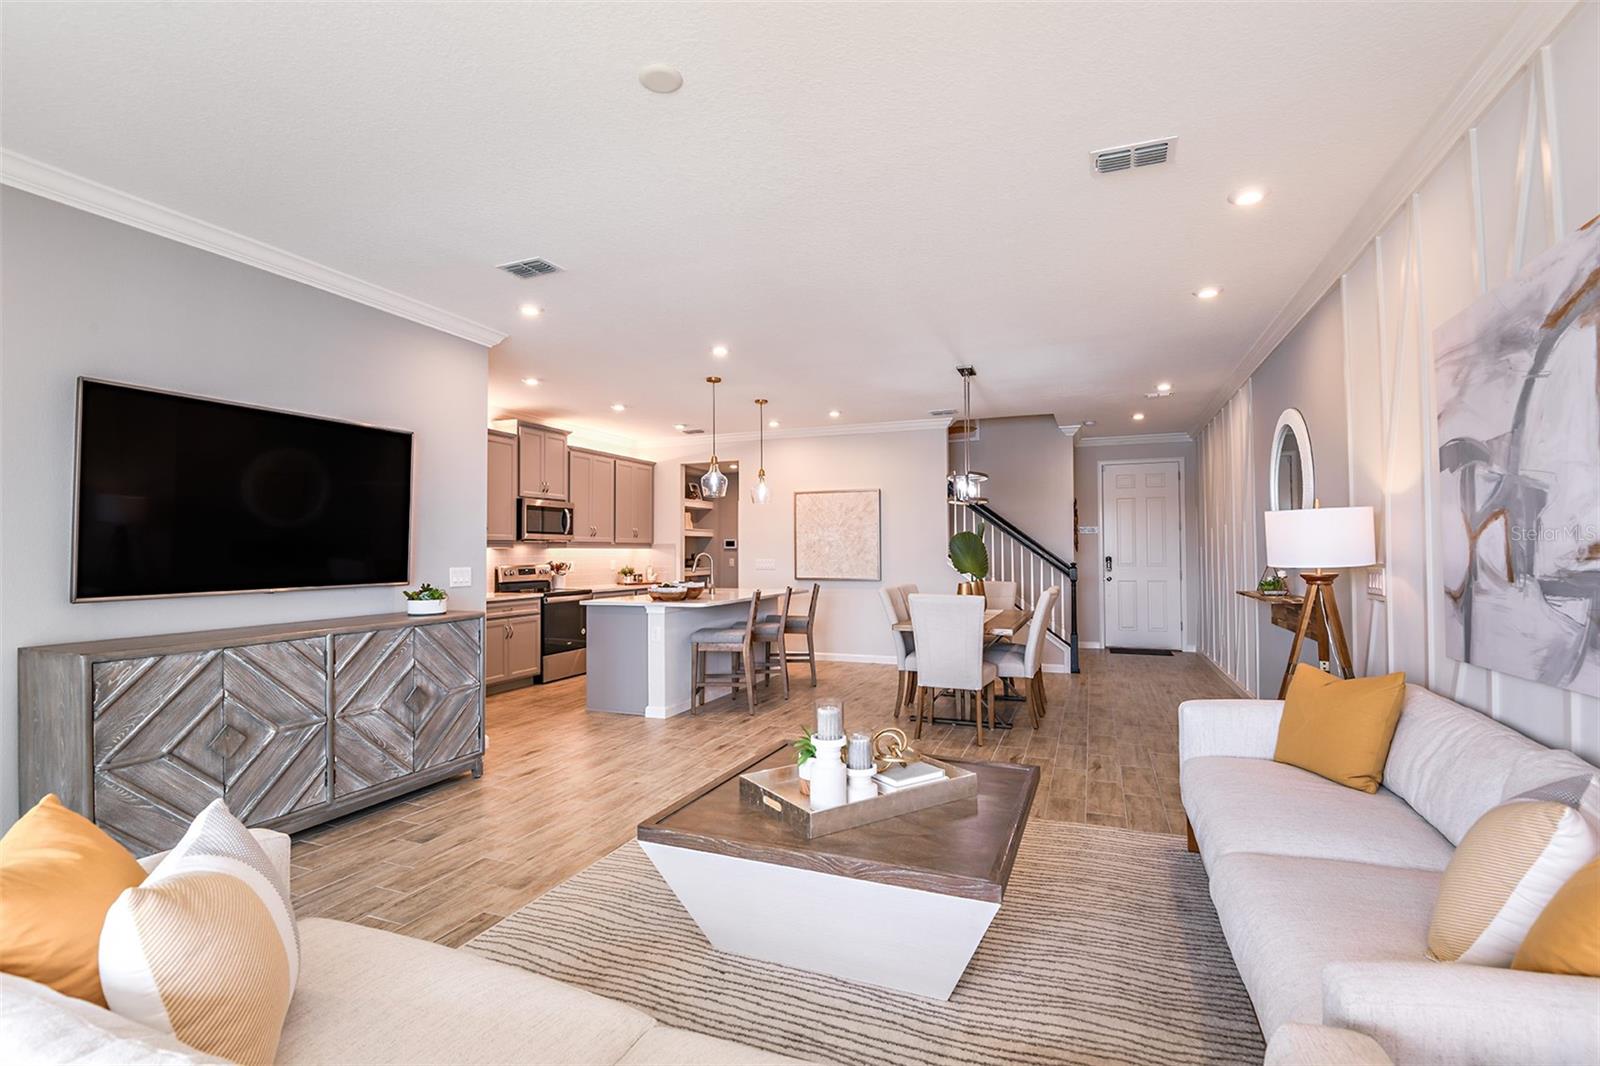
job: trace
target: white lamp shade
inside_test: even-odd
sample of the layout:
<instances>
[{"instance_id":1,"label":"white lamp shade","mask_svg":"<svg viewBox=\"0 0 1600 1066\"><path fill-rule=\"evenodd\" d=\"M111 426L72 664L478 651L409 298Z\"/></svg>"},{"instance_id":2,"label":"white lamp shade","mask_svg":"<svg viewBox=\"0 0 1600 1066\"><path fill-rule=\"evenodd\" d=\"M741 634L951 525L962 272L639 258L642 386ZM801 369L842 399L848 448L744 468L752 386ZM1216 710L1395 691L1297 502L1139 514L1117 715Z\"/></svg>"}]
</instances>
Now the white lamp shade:
<instances>
[{"instance_id":1,"label":"white lamp shade","mask_svg":"<svg viewBox=\"0 0 1600 1066\"><path fill-rule=\"evenodd\" d=\"M1376 564L1374 512L1370 506L1280 510L1264 512L1267 566L1286 569L1334 569L1368 567Z\"/></svg>"}]
</instances>

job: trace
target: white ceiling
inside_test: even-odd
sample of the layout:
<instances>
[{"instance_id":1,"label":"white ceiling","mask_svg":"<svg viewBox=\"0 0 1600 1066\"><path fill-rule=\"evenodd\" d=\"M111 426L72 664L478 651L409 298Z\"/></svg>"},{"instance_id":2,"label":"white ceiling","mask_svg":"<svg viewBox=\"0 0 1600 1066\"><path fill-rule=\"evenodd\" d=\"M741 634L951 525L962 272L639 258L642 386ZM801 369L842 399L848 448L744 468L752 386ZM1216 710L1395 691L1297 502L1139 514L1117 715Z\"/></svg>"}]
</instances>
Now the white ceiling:
<instances>
[{"instance_id":1,"label":"white ceiling","mask_svg":"<svg viewBox=\"0 0 1600 1066\"><path fill-rule=\"evenodd\" d=\"M723 427L754 430L757 394L786 429L827 424L831 406L853 424L919 418L959 403L958 363L978 366L973 406L980 417L1048 412L1067 422L1096 419L1090 436L1188 430L1403 152L1516 15L1516 3L868 4L4 4L3 147L301 255L511 334L491 356L490 404L641 440L707 421L706 373L722 374ZM1091 149L1175 134L1174 161L1146 171L1097 178L1088 166ZM686 85L671 97L645 92L636 73L656 61L680 67ZM536 254L563 265L566 274L520 282L493 265ZM1267 188L1267 202L1246 212L1225 197L1249 183ZM1142 397L1161 379L1175 383L1175 397L1151 403ZM1203 283L1225 290L1209 304L1190 295ZM524 299L547 309L537 321L517 315Z\"/></svg>"}]
</instances>

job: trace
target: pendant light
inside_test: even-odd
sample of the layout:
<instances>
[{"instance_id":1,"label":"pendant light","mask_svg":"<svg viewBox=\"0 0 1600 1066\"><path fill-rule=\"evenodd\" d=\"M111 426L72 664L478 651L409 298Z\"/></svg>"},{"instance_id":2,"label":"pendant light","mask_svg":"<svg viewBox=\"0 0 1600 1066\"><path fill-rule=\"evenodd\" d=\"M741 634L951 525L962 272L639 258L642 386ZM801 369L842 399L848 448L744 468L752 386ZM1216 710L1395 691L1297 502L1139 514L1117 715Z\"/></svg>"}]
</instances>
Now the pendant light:
<instances>
[{"instance_id":1,"label":"pendant light","mask_svg":"<svg viewBox=\"0 0 1600 1066\"><path fill-rule=\"evenodd\" d=\"M988 480L988 474L971 469L970 446L974 428L971 412L970 381L976 374L975 367L961 365L957 370L963 381L963 458L962 469L948 476L948 501L953 506L963 506L988 503L987 498L982 495L982 483Z\"/></svg>"},{"instance_id":2,"label":"pendant light","mask_svg":"<svg viewBox=\"0 0 1600 1066\"><path fill-rule=\"evenodd\" d=\"M770 498L770 489L767 482L764 466L764 433L765 423L764 406L769 402L765 399L757 399L753 402L758 406L759 465L757 482L751 493L752 501L757 504L766 504Z\"/></svg>"},{"instance_id":3,"label":"pendant light","mask_svg":"<svg viewBox=\"0 0 1600 1066\"><path fill-rule=\"evenodd\" d=\"M718 376L708 376L705 380L712 388L712 452L708 469L700 480L702 498L708 500L720 499L726 494L728 486L728 478L720 471L716 454L716 414L715 389L722 379Z\"/></svg>"}]
</instances>

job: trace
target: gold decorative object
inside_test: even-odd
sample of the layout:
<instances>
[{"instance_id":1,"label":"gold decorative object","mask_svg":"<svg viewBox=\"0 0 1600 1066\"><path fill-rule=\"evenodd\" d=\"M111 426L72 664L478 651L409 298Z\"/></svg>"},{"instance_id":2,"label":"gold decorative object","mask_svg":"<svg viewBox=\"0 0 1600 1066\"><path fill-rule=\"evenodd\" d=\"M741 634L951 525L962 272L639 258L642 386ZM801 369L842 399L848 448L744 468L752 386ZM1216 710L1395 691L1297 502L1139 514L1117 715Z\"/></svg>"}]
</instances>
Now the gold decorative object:
<instances>
[{"instance_id":1,"label":"gold decorative object","mask_svg":"<svg viewBox=\"0 0 1600 1066\"><path fill-rule=\"evenodd\" d=\"M967 581L959 582L956 589L957 595L966 595L985 596L984 580Z\"/></svg>"},{"instance_id":2,"label":"gold decorative object","mask_svg":"<svg viewBox=\"0 0 1600 1066\"><path fill-rule=\"evenodd\" d=\"M872 741L872 753L879 766L880 771L892 765L906 765L918 761L923 757L910 746L906 732L894 727L887 727L874 733Z\"/></svg>"}]
</instances>

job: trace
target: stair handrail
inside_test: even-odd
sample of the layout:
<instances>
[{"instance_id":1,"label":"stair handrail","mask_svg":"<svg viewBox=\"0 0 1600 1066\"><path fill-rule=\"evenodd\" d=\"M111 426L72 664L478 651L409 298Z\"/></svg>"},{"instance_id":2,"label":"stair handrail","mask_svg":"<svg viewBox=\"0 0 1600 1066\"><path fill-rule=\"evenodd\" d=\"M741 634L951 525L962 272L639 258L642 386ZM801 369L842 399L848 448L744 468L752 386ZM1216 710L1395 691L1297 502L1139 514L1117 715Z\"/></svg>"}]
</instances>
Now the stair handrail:
<instances>
[{"instance_id":1,"label":"stair handrail","mask_svg":"<svg viewBox=\"0 0 1600 1066\"><path fill-rule=\"evenodd\" d=\"M1066 576L1069 583L1069 605L1070 635L1064 636L1046 626L1046 630L1059 641L1068 644L1070 673L1080 674L1077 594L1078 568L1077 563L1064 560L1046 548L1016 525L985 504L972 503L965 506L1005 533L1043 561Z\"/></svg>"}]
</instances>

